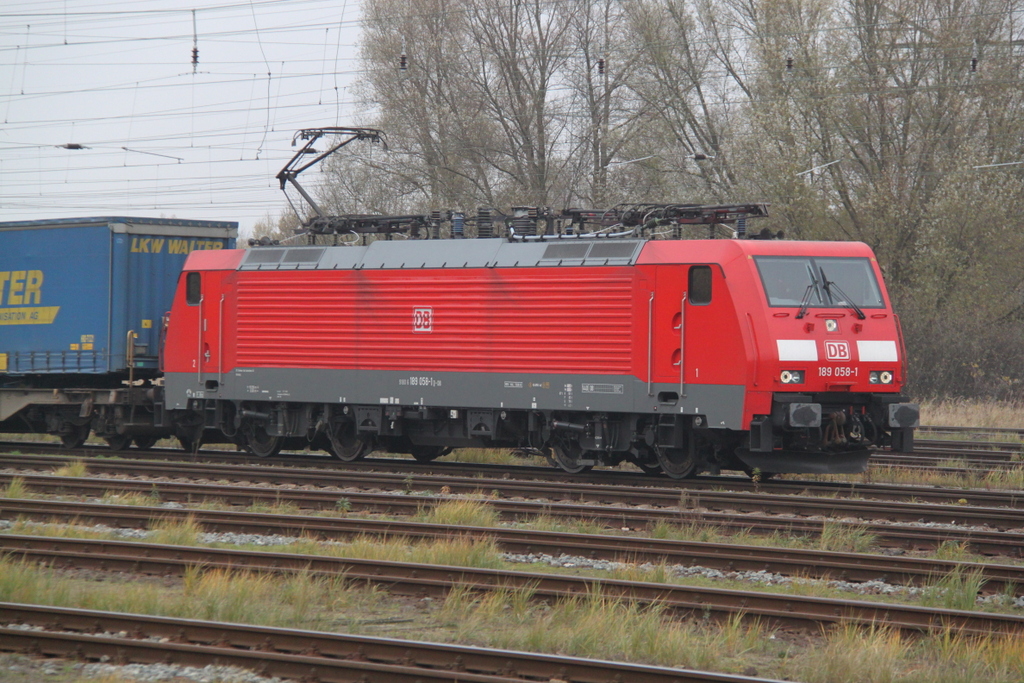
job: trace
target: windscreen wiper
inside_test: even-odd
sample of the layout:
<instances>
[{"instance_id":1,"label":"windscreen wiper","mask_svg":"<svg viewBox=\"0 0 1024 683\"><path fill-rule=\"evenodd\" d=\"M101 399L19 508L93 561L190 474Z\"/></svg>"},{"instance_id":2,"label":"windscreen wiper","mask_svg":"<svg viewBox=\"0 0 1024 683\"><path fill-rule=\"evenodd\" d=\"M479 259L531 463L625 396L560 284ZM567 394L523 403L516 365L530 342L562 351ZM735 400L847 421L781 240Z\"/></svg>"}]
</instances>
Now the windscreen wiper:
<instances>
[{"instance_id":1,"label":"windscreen wiper","mask_svg":"<svg viewBox=\"0 0 1024 683\"><path fill-rule=\"evenodd\" d=\"M836 303L846 303L855 313L858 319L863 320L866 316L860 307L852 301L852 299L833 281L829 281L822 266L819 269L821 273L825 291L828 296ZM832 294L833 289L841 298L836 301Z\"/></svg>"},{"instance_id":2,"label":"windscreen wiper","mask_svg":"<svg viewBox=\"0 0 1024 683\"><path fill-rule=\"evenodd\" d=\"M812 283L808 285L802 300L801 302L801 306L796 316L796 319L801 319L807 314L807 310L810 304L811 296L817 289L819 284L816 278L814 277L812 269L808 268L809 273L811 277Z\"/></svg>"},{"instance_id":3,"label":"windscreen wiper","mask_svg":"<svg viewBox=\"0 0 1024 683\"><path fill-rule=\"evenodd\" d=\"M804 297L800 302L800 310L797 311L797 319L799 319L805 315L807 315L807 307L811 305L811 294L813 294L818 285L818 281L814 279L814 275L811 275L811 280L814 280L811 284L807 286L807 290L804 293Z\"/></svg>"}]
</instances>

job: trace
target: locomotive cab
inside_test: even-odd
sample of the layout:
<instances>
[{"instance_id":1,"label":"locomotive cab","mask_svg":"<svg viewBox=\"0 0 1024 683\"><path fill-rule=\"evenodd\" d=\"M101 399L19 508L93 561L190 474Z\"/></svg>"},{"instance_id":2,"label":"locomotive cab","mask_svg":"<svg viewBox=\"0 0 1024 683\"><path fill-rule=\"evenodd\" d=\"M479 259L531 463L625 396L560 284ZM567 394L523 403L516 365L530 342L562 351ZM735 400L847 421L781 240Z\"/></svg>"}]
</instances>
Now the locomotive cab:
<instances>
[{"instance_id":1,"label":"locomotive cab","mask_svg":"<svg viewBox=\"0 0 1024 683\"><path fill-rule=\"evenodd\" d=\"M771 388L770 404L766 395L752 396L748 447L737 449L737 456L748 468L766 472L863 472L872 447L888 446L895 451L912 451L914 427L918 424L919 410L899 392L906 379L905 355L898 320L888 300L876 259L866 245L855 243L778 243L757 249L750 255L760 294L761 316L769 341L760 349L768 360L758 372L757 383Z\"/></svg>"}]
</instances>

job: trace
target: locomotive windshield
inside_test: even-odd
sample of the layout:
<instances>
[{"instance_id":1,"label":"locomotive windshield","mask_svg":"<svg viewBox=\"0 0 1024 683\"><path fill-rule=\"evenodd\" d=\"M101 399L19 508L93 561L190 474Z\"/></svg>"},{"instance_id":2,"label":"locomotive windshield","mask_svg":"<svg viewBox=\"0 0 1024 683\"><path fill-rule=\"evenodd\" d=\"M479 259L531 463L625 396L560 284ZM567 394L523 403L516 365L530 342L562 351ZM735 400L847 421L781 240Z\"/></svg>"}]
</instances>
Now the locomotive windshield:
<instances>
[{"instance_id":1,"label":"locomotive windshield","mask_svg":"<svg viewBox=\"0 0 1024 683\"><path fill-rule=\"evenodd\" d=\"M884 308L884 303L876 277L868 259L859 257L754 256L770 307L839 307L851 304L861 308Z\"/></svg>"}]
</instances>

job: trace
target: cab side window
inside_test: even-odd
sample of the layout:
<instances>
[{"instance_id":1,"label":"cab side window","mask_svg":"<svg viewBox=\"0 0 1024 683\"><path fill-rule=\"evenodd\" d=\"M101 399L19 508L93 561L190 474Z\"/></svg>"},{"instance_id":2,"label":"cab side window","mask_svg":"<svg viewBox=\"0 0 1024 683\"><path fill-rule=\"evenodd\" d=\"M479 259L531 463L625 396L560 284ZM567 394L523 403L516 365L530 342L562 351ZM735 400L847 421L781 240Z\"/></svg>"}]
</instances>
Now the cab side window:
<instances>
[{"instance_id":1,"label":"cab side window","mask_svg":"<svg viewBox=\"0 0 1024 683\"><path fill-rule=\"evenodd\" d=\"M186 301L188 305L198 305L202 299L201 288L201 274L198 272L190 272L186 274Z\"/></svg>"},{"instance_id":2,"label":"cab side window","mask_svg":"<svg viewBox=\"0 0 1024 683\"><path fill-rule=\"evenodd\" d=\"M689 271L688 295L690 303L694 305L706 305L710 303L712 299L712 271L710 266L692 266Z\"/></svg>"}]
</instances>

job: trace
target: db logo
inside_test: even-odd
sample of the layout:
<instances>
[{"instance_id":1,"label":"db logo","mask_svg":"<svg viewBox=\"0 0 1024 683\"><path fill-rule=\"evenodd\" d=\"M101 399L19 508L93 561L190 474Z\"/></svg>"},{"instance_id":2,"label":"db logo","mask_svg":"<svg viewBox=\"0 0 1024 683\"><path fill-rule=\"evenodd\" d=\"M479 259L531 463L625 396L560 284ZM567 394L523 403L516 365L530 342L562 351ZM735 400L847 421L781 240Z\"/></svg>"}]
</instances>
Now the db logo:
<instances>
[{"instance_id":1,"label":"db logo","mask_svg":"<svg viewBox=\"0 0 1024 683\"><path fill-rule=\"evenodd\" d=\"M433 317L432 312L432 308L415 308L413 311L413 333L428 333L432 332L432 323Z\"/></svg>"},{"instance_id":2,"label":"db logo","mask_svg":"<svg viewBox=\"0 0 1024 683\"><path fill-rule=\"evenodd\" d=\"M850 347L847 341L825 341L825 354L827 360L840 361L851 361Z\"/></svg>"}]
</instances>

